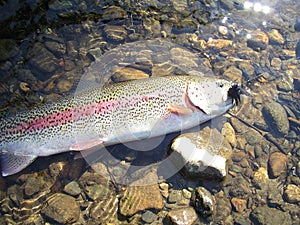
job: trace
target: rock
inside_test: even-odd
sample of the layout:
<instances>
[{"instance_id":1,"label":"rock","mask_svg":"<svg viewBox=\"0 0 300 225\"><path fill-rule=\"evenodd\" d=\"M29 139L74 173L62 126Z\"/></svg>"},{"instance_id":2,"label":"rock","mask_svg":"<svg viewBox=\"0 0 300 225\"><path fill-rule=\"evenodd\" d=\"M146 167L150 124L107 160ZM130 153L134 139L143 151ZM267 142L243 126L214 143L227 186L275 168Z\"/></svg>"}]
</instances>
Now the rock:
<instances>
[{"instance_id":1,"label":"rock","mask_svg":"<svg viewBox=\"0 0 300 225\"><path fill-rule=\"evenodd\" d=\"M228 78L233 81L240 83L242 83L242 71L235 67L236 66L232 66L228 68L223 74L223 76L227 77Z\"/></svg>"},{"instance_id":2,"label":"rock","mask_svg":"<svg viewBox=\"0 0 300 225\"><path fill-rule=\"evenodd\" d=\"M219 49L222 49L227 47L232 46L233 42L232 40L220 39L209 39L206 44L207 48L208 47Z\"/></svg>"},{"instance_id":3,"label":"rock","mask_svg":"<svg viewBox=\"0 0 300 225\"><path fill-rule=\"evenodd\" d=\"M64 187L64 192L65 192L70 195L75 196L79 195L81 192L81 190L78 183L75 181L73 181L69 183Z\"/></svg>"},{"instance_id":4,"label":"rock","mask_svg":"<svg viewBox=\"0 0 300 225\"><path fill-rule=\"evenodd\" d=\"M19 51L18 48L16 41L11 39L0 39L0 61L4 61L13 57L17 55Z\"/></svg>"},{"instance_id":5,"label":"rock","mask_svg":"<svg viewBox=\"0 0 300 225\"><path fill-rule=\"evenodd\" d=\"M284 212L280 210L274 209L276 208L270 208L266 205L264 206L260 206L256 208L251 212L250 217L250 218L254 224L261 225L280 224L291 224L292 222L290 216L288 212Z\"/></svg>"},{"instance_id":6,"label":"rock","mask_svg":"<svg viewBox=\"0 0 300 225\"><path fill-rule=\"evenodd\" d=\"M29 63L35 70L33 71L37 78L43 81L46 80L60 67L59 60L49 51L40 43L35 43L32 50L29 54Z\"/></svg>"},{"instance_id":7,"label":"rock","mask_svg":"<svg viewBox=\"0 0 300 225\"><path fill-rule=\"evenodd\" d=\"M236 198L235 197L231 199L231 202L234 207L236 211L241 213L242 212L247 208L247 200L238 198Z\"/></svg>"},{"instance_id":8,"label":"rock","mask_svg":"<svg viewBox=\"0 0 300 225\"><path fill-rule=\"evenodd\" d=\"M150 208L159 210L163 208L163 199L160 192L159 188L157 184L149 185L144 186L151 180L155 179L156 174L152 173L148 173L145 177L139 180L135 181L129 186L128 186L120 200L120 204L119 209L120 213L124 216L129 216L133 215L139 211L145 210Z\"/></svg>"},{"instance_id":9,"label":"rock","mask_svg":"<svg viewBox=\"0 0 300 225\"><path fill-rule=\"evenodd\" d=\"M157 215L152 212L147 210L146 212L142 214L142 220L146 223L151 223L157 219Z\"/></svg>"},{"instance_id":10,"label":"rock","mask_svg":"<svg viewBox=\"0 0 300 225\"><path fill-rule=\"evenodd\" d=\"M102 20L105 21L117 20L126 19L127 17L127 12L119 7L115 6L111 6L104 10L102 17Z\"/></svg>"},{"instance_id":11,"label":"rock","mask_svg":"<svg viewBox=\"0 0 300 225\"><path fill-rule=\"evenodd\" d=\"M300 78L295 78L293 79L293 83L295 90L297 90L299 93L300 91Z\"/></svg>"},{"instance_id":12,"label":"rock","mask_svg":"<svg viewBox=\"0 0 300 225\"><path fill-rule=\"evenodd\" d=\"M171 56L170 57L174 64L177 65L184 65L189 68L196 68L198 65L196 60L195 62L195 56L193 53L182 48L177 47L173 47L170 52Z\"/></svg>"},{"instance_id":13,"label":"rock","mask_svg":"<svg viewBox=\"0 0 300 225\"><path fill-rule=\"evenodd\" d=\"M182 193L181 190L172 190L169 194L168 198L168 202L173 203L175 203L181 201L183 196L182 197Z\"/></svg>"},{"instance_id":14,"label":"rock","mask_svg":"<svg viewBox=\"0 0 300 225\"><path fill-rule=\"evenodd\" d=\"M284 44L285 41L282 35L280 34L278 30L274 29L273 29L266 34L268 35L270 42L270 44Z\"/></svg>"},{"instance_id":15,"label":"rock","mask_svg":"<svg viewBox=\"0 0 300 225\"><path fill-rule=\"evenodd\" d=\"M269 167L270 176L274 178L278 177L281 174L285 172L286 172L288 160L287 156L284 154L279 152L275 152L270 155L268 163Z\"/></svg>"},{"instance_id":16,"label":"rock","mask_svg":"<svg viewBox=\"0 0 300 225\"><path fill-rule=\"evenodd\" d=\"M160 183L159 186L161 190L161 193L163 197L168 198L169 194L169 190L167 189L169 189L169 185L166 183Z\"/></svg>"},{"instance_id":17,"label":"rock","mask_svg":"<svg viewBox=\"0 0 300 225\"><path fill-rule=\"evenodd\" d=\"M196 221L198 217L195 211L192 207L185 207L183 208L179 208L171 210L167 215L167 224L172 225L192 225Z\"/></svg>"},{"instance_id":18,"label":"rock","mask_svg":"<svg viewBox=\"0 0 300 225\"><path fill-rule=\"evenodd\" d=\"M40 189L40 185L39 180L35 177L29 177L26 181L24 189L25 194L29 197L33 195L38 192L39 192Z\"/></svg>"},{"instance_id":19,"label":"rock","mask_svg":"<svg viewBox=\"0 0 300 225\"><path fill-rule=\"evenodd\" d=\"M237 142L235 132L233 128L229 122L226 122L223 126L221 133L222 133L222 134L228 142L232 147L236 147L237 146Z\"/></svg>"},{"instance_id":20,"label":"rock","mask_svg":"<svg viewBox=\"0 0 300 225\"><path fill-rule=\"evenodd\" d=\"M243 160L246 156L246 153L242 151L235 151L232 153L232 157L231 158L233 162L239 162Z\"/></svg>"},{"instance_id":21,"label":"rock","mask_svg":"<svg viewBox=\"0 0 300 225\"><path fill-rule=\"evenodd\" d=\"M226 169L226 161L230 158L231 152L230 145L226 142L218 144L214 142L210 142L210 133L209 129L205 129L197 133L186 133L179 136L174 139L171 146L172 151L172 155L171 159L173 163L178 169L182 169L181 171L184 176L190 179L199 179L203 178L208 179L216 179L220 180L224 179L227 174Z\"/></svg>"},{"instance_id":22,"label":"rock","mask_svg":"<svg viewBox=\"0 0 300 225\"><path fill-rule=\"evenodd\" d=\"M195 209L202 217L206 218L213 215L215 211L215 203L216 205L215 199L208 190L203 187L198 187L192 192L192 196L191 197L192 203Z\"/></svg>"},{"instance_id":23,"label":"rock","mask_svg":"<svg viewBox=\"0 0 300 225\"><path fill-rule=\"evenodd\" d=\"M296 204L300 203L300 187L296 185L292 184L288 184L285 190L284 191L284 198L285 198L287 202L291 203L295 203Z\"/></svg>"},{"instance_id":24,"label":"rock","mask_svg":"<svg viewBox=\"0 0 300 225\"><path fill-rule=\"evenodd\" d=\"M70 80L63 79L61 80L57 83L57 87L59 91L63 93L65 92L69 92L73 86L72 82L68 81Z\"/></svg>"},{"instance_id":25,"label":"rock","mask_svg":"<svg viewBox=\"0 0 300 225\"><path fill-rule=\"evenodd\" d=\"M143 24L145 29L148 33L148 34L156 36L160 36L161 34L161 28L160 21L153 19L147 18L143 20Z\"/></svg>"},{"instance_id":26,"label":"rock","mask_svg":"<svg viewBox=\"0 0 300 225\"><path fill-rule=\"evenodd\" d=\"M144 71L132 68L126 67L122 68L119 68L115 69L114 74L113 74L111 79L115 82L120 82L133 80L140 79L144 79L149 77L149 75L144 72Z\"/></svg>"},{"instance_id":27,"label":"rock","mask_svg":"<svg viewBox=\"0 0 300 225\"><path fill-rule=\"evenodd\" d=\"M124 41L127 35L127 32L124 27L120 26L110 25L105 25L104 29L104 33L107 39L112 40L110 41L119 42L117 43Z\"/></svg>"},{"instance_id":28,"label":"rock","mask_svg":"<svg viewBox=\"0 0 300 225\"><path fill-rule=\"evenodd\" d=\"M273 132L276 135L287 135L289 131L289 123L286 112L285 111L283 107L278 103L274 101L269 101L271 102L266 102L262 110L263 115L269 127Z\"/></svg>"},{"instance_id":29,"label":"rock","mask_svg":"<svg viewBox=\"0 0 300 225\"><path fill-rule=\"evenodd\" d=\"M115 224L118 220L117 221L118 202L118 198L115 194L115 193L112 192L107 195L94 201L93 202L89 210L89 217L93 219L93 224L107 224L111 223Z\"/></svg>"},{"instance_id":30,"label":"rock","mask_svg":"<svg viewBox=\"0 0 300 225\"><path fill-rule=\"evenodd\" d=\"M52 41L47 41L44 43L46 48L57 57L62 57L66 52L66 45L58 42Z\"/></svg>"},{"instance_id":31,"label":"rock","mask_svg":"<svg viewBox=\"0 0 300 225\"><path fill-rule=\"evenodd\" d=\"M277 83L277 88L279 91L290 92L288 91L293 91L294 87L293 89L293 85L291 85L288 81L284 80L280 81L282 82Z\"/></svg>"},{"instance_id":32,"label":"rock","mask_svg":"<svg viewBox=\"0 0 300 225\"><path fill-rule=\"evenodd\" d=\"M271 62L271 66L275 69L273 70L279 71L281 68L281 63L282 65L281 59L280 59L276 57L275 57L273 58L272 58Z\"/></svg>"},{"instance_id":33,"label":"rock","mask_svg":"<svg viewBox=\"0 0 300 225\"><path fill-rule=\"evenodd\" d=\"M80 213L80 209L78 204L73 197L70 196L65 194L59 193L55 193L48 198L42 210L42 213L47 217L59 223L64 224L68 224L76 222L79 218Z\"/></svg>"},{"instance_id":34,"label":"rock","mask_svg":"<svg viewBox=\"0 0 300 225\"><path fill-rule=\"evenodd\" d=\"M263 190L266 188L269 180L268 175L268 173L266 169L262 167L261 167L256 171L255 172L253 176L253 182L255 186L256 187Z\"/></svg>"},{"instance_id":35,"label":"rock","mask_svg":"<svg viewBox=\"0 0 300 225\"><path fill-rule=\"evenodd\" d=\"M247 40L247 46L253 49L254 50L258 51L266 49L269 42L269 39L266 33L265 33L260 30L255 30L250 33L251 37Z\"/></svg>"},{"instance_id":36,"label":"rock","mask_svg":"<svg viewBox=\"0 0 300 225\"><path fill-rule=\"evenodd\" d=\"M104 198L108 195L109 195L110 190L108 186L101 184L92 184L94 185L87 186L85 187L85 191L89 198L93 200L99 199L103 199Z\"/></svg>"}]
</instances>

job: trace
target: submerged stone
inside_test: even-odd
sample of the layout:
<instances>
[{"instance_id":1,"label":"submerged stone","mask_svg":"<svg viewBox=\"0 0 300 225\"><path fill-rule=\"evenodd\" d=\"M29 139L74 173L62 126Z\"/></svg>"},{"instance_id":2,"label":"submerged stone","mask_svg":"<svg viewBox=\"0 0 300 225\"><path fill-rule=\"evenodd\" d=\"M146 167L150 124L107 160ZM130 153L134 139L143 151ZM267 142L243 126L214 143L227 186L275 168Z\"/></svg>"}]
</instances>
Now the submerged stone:
<instances>
[{"instance_id":1,"label":"submerged stone","mask_svg":"<svg viewBox=\"0 0 300 225\"><path fill-rule=\"evenodd\" d=\"M200 213L204 218L211 216L212 216L215 211L215 199L213 195L206 189L203 187L199 187L195 189L192 194L192 202L196 211Z\"/></svg>"},{"instance_id":2,"label":"submerged stone","mask_svg":"<svg viewBox=\"0 0 300 225\"><path fill-rule=\"evenodd\" d=\"M198 217L193 207L186 207L182 208L179 208L171 210L167 215L167 224L171 225L192 225L196 221Z\"/></svg>"}]
</instances>

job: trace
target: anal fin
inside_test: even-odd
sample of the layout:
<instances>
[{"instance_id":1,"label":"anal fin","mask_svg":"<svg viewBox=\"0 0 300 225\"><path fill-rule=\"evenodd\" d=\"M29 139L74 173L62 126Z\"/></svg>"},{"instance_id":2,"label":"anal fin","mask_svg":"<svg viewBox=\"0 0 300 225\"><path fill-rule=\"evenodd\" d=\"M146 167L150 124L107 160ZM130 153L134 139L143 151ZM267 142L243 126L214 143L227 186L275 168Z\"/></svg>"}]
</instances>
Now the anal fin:
<instances>
[{"instance_id":1,"label":"anal fin","mask_svg":"<svg viewBox=\"0 0 300 225\"><path fill-rule=\"evenodd\" d=\"M169 104L168 110L172 113L173 113L181 115L189 115L193 113L193 110L189 108L182 106L173 104Z\"/></svg>"},{"instance_id":2,"label":"anal fin","mask_svg":"<svg viewBox=\"0 0 300 225\"><path fill-rule=\"evenodd\" d=\"M32 155L19 155L8 152L1 152L0 158L1 157L2 176L8 176L17 173L25 168L34 161L37 157L38 156Z\"/></svg>"}]
</instances>

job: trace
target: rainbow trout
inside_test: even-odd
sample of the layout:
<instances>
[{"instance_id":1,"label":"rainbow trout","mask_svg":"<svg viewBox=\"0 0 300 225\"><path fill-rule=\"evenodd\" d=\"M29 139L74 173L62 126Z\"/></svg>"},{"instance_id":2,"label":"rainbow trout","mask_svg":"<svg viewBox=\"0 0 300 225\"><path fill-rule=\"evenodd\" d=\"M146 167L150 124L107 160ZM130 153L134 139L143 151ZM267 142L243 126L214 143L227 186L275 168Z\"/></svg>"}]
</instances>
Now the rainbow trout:
<instances>
[{"instance_id":1,"label":"rainbow trout","mask_svg":"<svg viewBox=\"0 0 300 225\"><path fill-rule=\"evenodd\" d=\"M194 127L224 113L240 101L240 89L238 85L228 81L211 77L187 76L168 76L118 83L92 89L64 98L57 102L24 112L20 112L10 117L1 120L0 125L1 129L0 140L2 175L7 176L21 171L39 156L47 156L68 151L82 151L101 146L105 146L159 136Z\"/></svg>"}]
</instances>

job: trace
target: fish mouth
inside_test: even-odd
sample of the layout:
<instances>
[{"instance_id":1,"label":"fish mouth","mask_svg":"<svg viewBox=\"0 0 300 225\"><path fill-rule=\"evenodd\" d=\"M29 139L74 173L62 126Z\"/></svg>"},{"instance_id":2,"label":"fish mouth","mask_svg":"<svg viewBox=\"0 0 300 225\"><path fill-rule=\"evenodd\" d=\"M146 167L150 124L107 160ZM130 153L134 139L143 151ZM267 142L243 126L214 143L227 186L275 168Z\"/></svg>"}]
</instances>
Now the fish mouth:
<instances>
[{"instance_id":1,"label":"fish mouth","mask_svg":"<svg viewBox=\"0 0 300 225\"><path fill-rule=\"evenodd\" d=\"M232 99L232 103L236 105L238 105L241 101L241 94L244 94L245 90L242 88L240 84L234 83L229 89L227 93L228 97L230 97Z\"/></svg>"}]
</instances>

